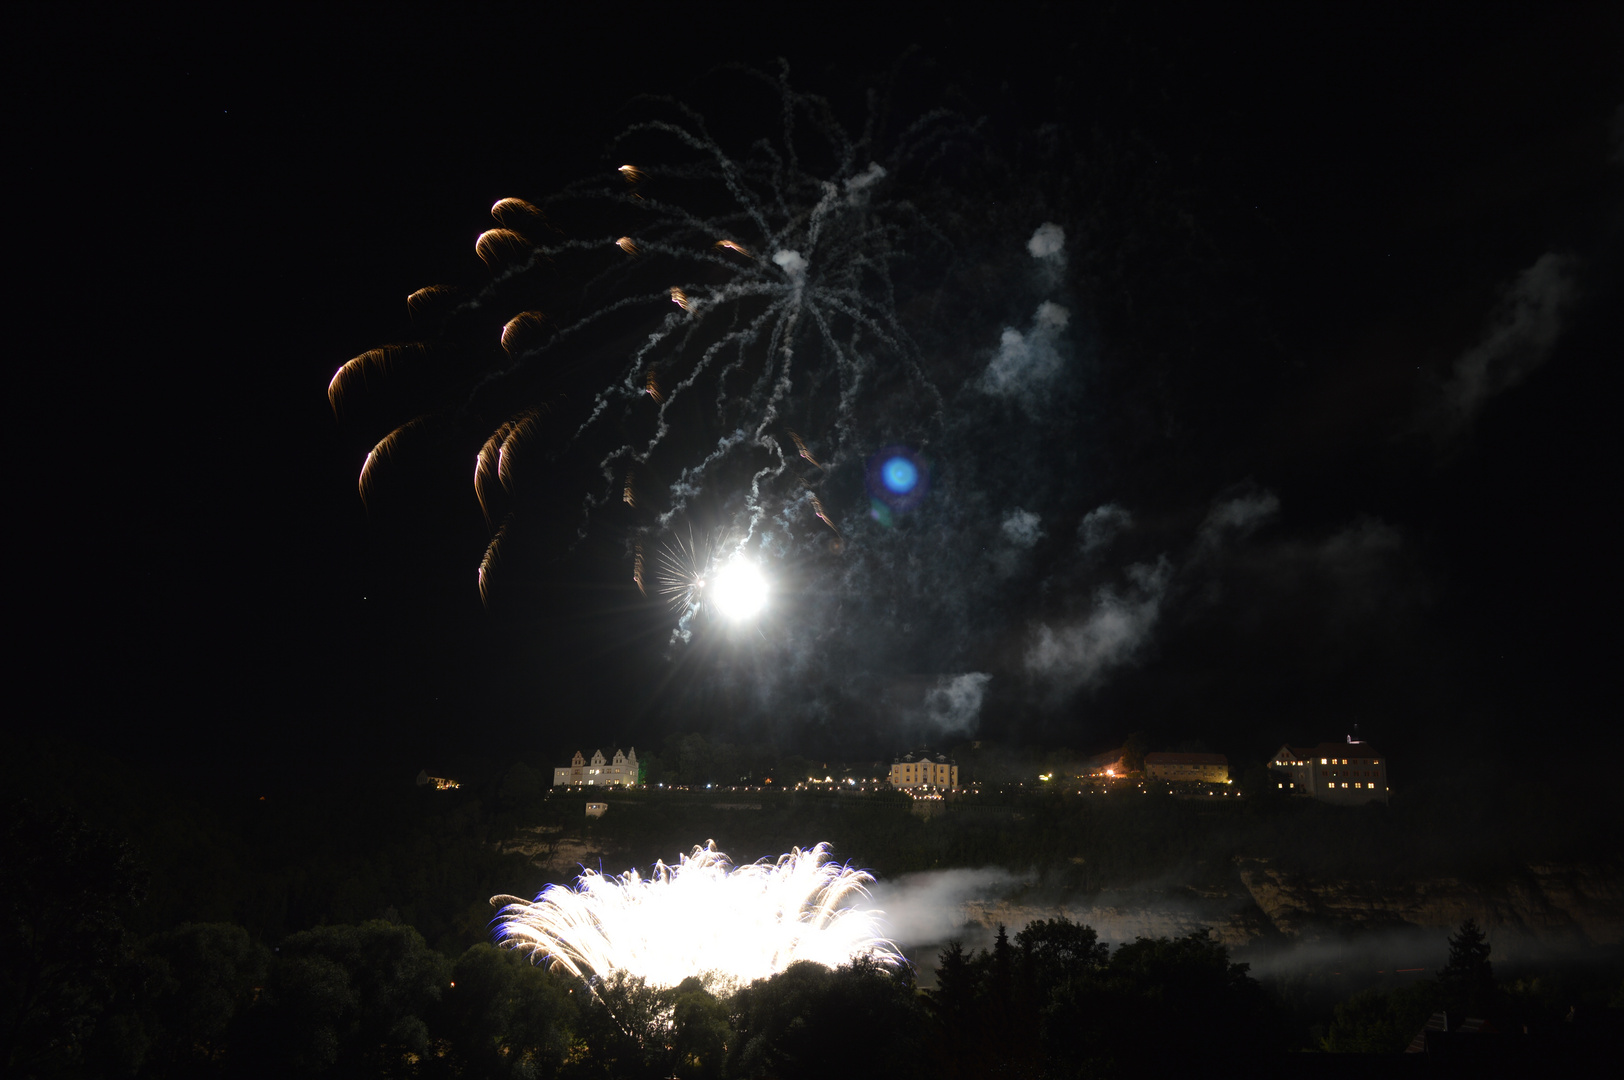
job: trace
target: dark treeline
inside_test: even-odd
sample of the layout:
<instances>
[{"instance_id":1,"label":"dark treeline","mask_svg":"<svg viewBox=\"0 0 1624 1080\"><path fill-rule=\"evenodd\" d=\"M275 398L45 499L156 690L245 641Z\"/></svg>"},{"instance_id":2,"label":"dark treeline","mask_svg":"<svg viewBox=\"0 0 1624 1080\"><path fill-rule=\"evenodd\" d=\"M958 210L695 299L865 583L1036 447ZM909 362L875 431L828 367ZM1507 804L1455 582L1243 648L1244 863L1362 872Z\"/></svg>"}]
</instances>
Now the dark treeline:
<instances>
[{"instance_id":1,"label":"dark treeline","mask_svg":"<svg viewBox=\"0 0 1624 1080\"><path fill-rule=\"evenodd\" d=\"M452 958L431 949L412 926L385 920L320 926L265 944L234 923L188 923L142 936L128 931L143 895L145 874L124 843L62 810L17 803L7 806L5 919L0 945L0 1050L6 1075L80 1077L512 1077L517 1078L822 1077L833 1067L859 1075L1064 1077L1166 1075L1177 1068L1269 1060L1305 1045L1288 1017L1223 947L1200 932L1176 939L1143 939L1109 950L1091 928L1060 919L1035 921L974 955L951 943L940 958L938 988L920 993L909 971L859 961L835 970L804 962L728 995L693 976L674 988L654 988L622 975L589 984L513 951L477 943ZM1528 984L1498 985L1483 935L1468 922L1451 941L1450 962L1437 979L1394 992L1362 994L1340 1005L1316 1049L1398 1053L1435 1008L1478 1016L1529 1041L1495 1044L1514 1065L1571 1063L1606 1045L1556 1004L1570 999Z\"/></svg>"},{"instance_id":2,"label":"dark treeline","mask_svg":"<svg viewBox=\"0 0 1624 1080\"><path fill-rule=\"evenodd\" d=\"M290 1076L446 1077L783 1077L827 1075L832 1054L884 1075L1073 1075L1170 1060L1217 1044L1237 1051L1277 1041L1261 991L1220 948L1199 935L1179 941L1141 941L1108 955L1089 929L1064 922L1036 923L975 957L953 946L944 957L941 989L917 993L910 972L859 962L835 971L804 963L721 998L695 978L663 991L620 976L590 988L560 970L533 966L524 955L478 943L452 959L430 948L414 927L384 919L299 930L268 946L237 924L188 923L141 936L130 932L148 876L123 843L71 814L18 802L7 807L5 912L0 1029L7 1075L131 1077ZM1160 1041L1148 1057L1144 1042L1167 1007L1180 1010L1190 1042Z\"/></svg>"},{"instance_id":3,"label":"dark treeline","mask_svg":"<svg viewBox=\"0 0 1624 1080\"><path fill-rule=\"evenodd\" d=\"M595 1062L583 1075L795 1075L810 1017L899 1010L898 1059L927 1060L950 1044L953 1062L972 1063L999 1039L943 1017L963 1009L1023 1032L1022 1050L1041 1062L1075 1010L1116 1017L1086 1058L1104 1068L1144 1059L1108 1033L1134 1030L1173 989L1164 965L1188 972L1193 994L1228 988L1206 1011L1273 1048L1386 1051L1446 1001L1434 981L1362 994L1311 1014L1265 1001L1204 938L1126 946L1110 956L1040 925L980 956L949 950L933 998L876 971L793 971L722 1006L700 986L650 997L637 987L601 988L597 997L489 945L490 895L534 892L573 873L506 850L516 834L601 854L608 871L669 859L708 839L743 861L828 839L838 855L890 877L920 869L992 865L1033 873L1034 887L1073 896L1178 870L1189 884L1232 874L1236 855L1266 856L1306 871L1371 879L1408 874L1504 877L1532 858L1596 858L1599 821L1569 794L1503 777L1496 783L1443 782L1400 794L1390 807L1352 810L1289 800L1252 781L1241 798L1182 798L1130 788L1107 795L1017 785L962 798L923 818L907 796L750 791L613 792L606 817L586 819L581 793L552 792L545 763L495 762L454 773L466 783L450 792L415 785L410 777L289 777L252 789L224 777L182 785L87 754L37 744L14 756L13 791L6 806L3 1051L15 1075L250 1075L250 1060L277 1074L388 1075L391 1068L462 1075L543 1075ZM1552 1025L1578 1000L1602 1006L1617 995L1617 973L1588 981L1529 972L1463 1004L1511 1024ZM651 1041L625 1034L634 1002L658 1016L673 1015L684 1034ZM668 1056L684 1045L697 1064Z\"/></svg>"},{"instance_id":4,"label":"dark treeline","mask_svg":"<svg viewBox=\"0 0 1624 1080\"><path fill-rule=\"evenodd\" d=\"M1086 794L1054 784L998 785L948 802L927 819L906 795L778 791L779 784L741 793L616 790L604 818L586 819L581 792L553 791L548 763L493 759L440 770L464 782L458 790L438 791L413 784L414 772L356 770L345 776L284 775L276 782L248 788L231 776L178 778L147 775L85 751L34 743L13 753L12 791L43 807L62 806L127 840L150 880L134 928L146 934L188 922L232 922L266 941L320 925L386 919L413 925L436 950L451 956L488 937L490 895L529 894L573 876L571 859L589 858L611 872L671 859L711 839L737 860L750 861L823 840L836 854L885 878L935 868L999 866L1032 879L1032 888L1060 900L1160 879L1233 890L1237 859L1262 858L1279 867L1331 879L1402 882L1444 876L1491 885L1516 880L1532 862L1594 862L1618 851L1614 808L1590 784L1559 788L1507 772L1442 778L1396 791L1390 806L1336 807L1285 797L1255 770L1232 788L1239 797L1177 797L1155 786ZM699 736L679 738L673 760L687 754L696 784L726 757ZM531 859L549 848L568 853L546 869ZM528 839L527 855L513 853L514 838ZM663 768L663 749L653 754L651 773Z\"/></svg>"}]
</instances>

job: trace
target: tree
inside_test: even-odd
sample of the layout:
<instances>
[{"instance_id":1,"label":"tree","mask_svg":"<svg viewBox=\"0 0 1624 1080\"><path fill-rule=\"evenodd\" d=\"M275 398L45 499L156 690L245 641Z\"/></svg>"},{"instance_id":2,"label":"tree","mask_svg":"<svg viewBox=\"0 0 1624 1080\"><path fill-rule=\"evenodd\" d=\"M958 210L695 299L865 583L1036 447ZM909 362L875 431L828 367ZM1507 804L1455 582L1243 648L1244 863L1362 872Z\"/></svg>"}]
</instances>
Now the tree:
<instances>
[{"instance_id":1,"label":"tree","mask_svg":"<svg viewBox=\"0 0 1624 1080\"><path fill-rule=\"evenodd\" d=\"M1333 1053L1402 1053L1436 1008L1437 987L1425 981L1390 990L1373 989L1357 994L1335 1006L1333 1022L1320 1044L1323 1050Z\"/></svg>"},{"instance_id":2,"label":"tree","mask_svg":"<svg viewBox=\"0 0 1624 1080\"><path fill-rule=\"evenodd\" d=\"M249 1010L266 976L271 953L238 925L218 924L187 924L154 935L142 943L137 954L144 978L138 1015L151 1048L146 1053L147 1069L161 1073L179 1073L220 1064L225 1059L237 1024Z\"/></svg>"},{"instance_id":3,"label":"tree","mask_svg":"<svg viewBox=\"0 0 1624 1080\"><path fill-rule=\"evenodd\" d=\"M1498 1003L1490 957L1491 948L1484 933L1469 917L1450 938L1450 949L1448 961L1437 977L1447 1010L1484 1017L1495 1010Z\"/></svg>"},{"instance_id":4,"label":"tree","mask_svg":"<svg viewBox=\"0 0 1624 1080\"><path fill-rule=\"evenodd\" d=\"M541 798L543 791L541 777L533 770L521 762L515 762L506 773L498 791L498 800L505 809L525 809L532 806Z\"/></svg>"},{"instance_id":5,"label":"tree","mask_svg":"<svg viewBox=\"0 0 1624 1080\"><path fill-rule=\"evenodd\" d=\"M574 980L532 963L526 953L482 943L469 948L454 964L440 1015L455 1058L468 1075L500 1079L556 1075L573 1045L578 1018L575 994L588 992Z\"/></svg>"},{"instance_id":6,"label":"tree","mask_svg":"<svg viewBox=\"0 0 1624 1080\"><path fill-rule=\"evenodd\" d=\"M670 1075L688 1080L721 1076L725 1067L728 1049L733 1034L727 1005L712 994L698 977L688 977L674 990L673 997L671 1050L673 1059Z\"/></svg>"},{"instance_id":7,"label":"tree","mask_svg":"<svg viewBox=\"0 0 1624 1080\"><path fill-rule=\"evenodd\" d=\"M245 1041L244 1054L272 1076L295 1072L319 1073L335 1067L352 1074L384 1077L402 1075L412 1059L429 1052L427 1017L450 984L445 958L428 949L416 929L378 920L357 925L326 926L292 935L284 941L269 972L252 1040Z\"/></svg>"},{"instance_id":8,"label":"tree","mask_svg":"<svg viewBox=\"0 0 1624 1080\"><path fill-rule=\"evenodd\" d=\"M861 1049L866 1074L902 1078L925 1073L925 1049L921 1039L923 1018L908 972L888 970L865 958L833 970L809 961L797 962L772 978L757 981L736 994L731 1005L738 1029L729 1057L729 1076L821 1079L829 1075L834 1042Z\"/></svg>"},{"instance_id":9,"label":"tree","mask_svg":"<svg viewBox=\"0 0 1624 1080\"><path fill-rule=\"evenodd\" d=\"M1148 744L1144 735L1138 732L1129 734L1123 746L1123 765L1127 773L1142 772L1144 768L1144 761L1145 755L1148 751Z\"/></svg>"},{"instance_id":10,"label":"tree","mask_svg":"<svg viewBox=\"0 0 1624 1080\"><path fill-rule=\"evenodd\" d=\"M61 1072L80 1063L86 1042L112 998L116 977L127 961L124 924L145 895L146 876L126 844L92 827L66 809L45 810L26 800L8 799L2 808L6 828L0 839L0 1071L14 1076Z\"/></svg>"}]
</instances>

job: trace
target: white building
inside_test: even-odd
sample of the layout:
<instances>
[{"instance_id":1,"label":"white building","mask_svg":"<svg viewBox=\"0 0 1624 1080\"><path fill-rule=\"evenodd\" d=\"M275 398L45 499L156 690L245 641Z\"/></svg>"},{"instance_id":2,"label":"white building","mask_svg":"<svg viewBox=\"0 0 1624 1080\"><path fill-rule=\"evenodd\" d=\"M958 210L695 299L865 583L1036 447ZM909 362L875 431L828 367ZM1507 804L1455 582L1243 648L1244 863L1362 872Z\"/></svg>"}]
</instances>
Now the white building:
<instances>
[{"instance_id":1,"label":"white building","mask_svg":"<svg viewBox=\"0 0 1624 1080\"><path fill-rule=\"evenodd\" d=\"M639 783L639 767L635 754L635 748L623 753L616 748L612 760L606 760L601 750L595 750L590 760L586 760L580 750L575 753L570 766L555 768L553 786L579 785L584 786L631 786Z\"/></svg>"},{"instance_id":2,"label":"white building","mask_svg":"<svg viewBox=\"0 0 1624 1080\"><path fill-rule=\"evenodd\" d=\"M1373 800L1387 803L1389 796L1386 758L1367 743L1350 741L1342 743L1322 743L1314 747L1283 745L1269 763L1269 769L1279 788L1289 794L1303 795L1338 804L1362 804Z\"/></svg>"}]
</instances>

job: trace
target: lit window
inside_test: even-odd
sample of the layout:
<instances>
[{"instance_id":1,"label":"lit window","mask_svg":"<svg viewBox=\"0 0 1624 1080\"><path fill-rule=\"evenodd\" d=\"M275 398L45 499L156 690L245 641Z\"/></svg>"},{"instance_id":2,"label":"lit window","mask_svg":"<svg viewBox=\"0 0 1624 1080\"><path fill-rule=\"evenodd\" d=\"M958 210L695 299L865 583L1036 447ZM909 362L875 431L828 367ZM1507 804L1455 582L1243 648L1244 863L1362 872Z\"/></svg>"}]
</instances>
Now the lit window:
<instances>
[{"instance_id":1,"label":"lit window","mask_svg":"<svg viewBox=\"0 0 1624 1080\"><path fill-rule=\"evenodd\" d=\"M1284 788L1284 784L1282 783L1277 783L1277 788L1281 788L1282 789Z\"/></svg>"},{"instance_id":2,"label":"lit window","mask_svg":"<svg viewBox=\"0 0 1624 1080\"><path fill-rule=\"evenodd\" d=\"M1344 790L1348 787L1348 783L1346 782L1342 782L1341 786Z\"/></svg>"},{"instance_id":3,"label":"lit window","mask_svg":"<svg viewBox=\"0 0 1624 1080\"><path fill-rule=\"evenodd\" d=\"M1320 763L1322 765L1328 764L1328 759L1322 757Z\"/></svg>"}]
</instances>

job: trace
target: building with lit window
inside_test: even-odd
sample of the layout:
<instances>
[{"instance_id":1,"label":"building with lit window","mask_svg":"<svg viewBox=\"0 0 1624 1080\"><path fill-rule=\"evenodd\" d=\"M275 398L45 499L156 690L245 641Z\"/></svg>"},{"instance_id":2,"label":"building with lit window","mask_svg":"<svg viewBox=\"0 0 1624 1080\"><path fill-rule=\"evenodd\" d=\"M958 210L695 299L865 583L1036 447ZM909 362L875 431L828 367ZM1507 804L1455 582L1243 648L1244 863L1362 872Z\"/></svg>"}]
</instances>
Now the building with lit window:
<instances>
[{"instance_id":1,"label":"building with lit window","mask_svg":"<svg viewBox=\"0 0 1624 1080\"><path fill-rule=\"evenodd\" d=\"M1146 754L1144 758L1144 770L1146 778L1154 779L1216 783L1226 783L1229 779L1229 769L1226 755L1220 754L1155 752Z\"/></svg>"},{"instance_id":2,"label":"building with lit window","mask_svg":"<svg viewBox=\"0 0 1624 1080\"><path fill-rule=\"evenodd\" d=\"M600 750L596 750L589 761L577 750L569 767L555 768L553 786L631 786L639 783L639 766L633 748L624 753L616 748L612 760L606 759Z\"/></svg>"},{"instance_id":3,"label":"building with lit window","mask_svg":"<svg viewBox=\"0 0 1624 1080\"><path fill-rule=\"evenodd\" d=\"M1283 745L1269 762L1269 770L1279 789L1289 794L1310 797L1333 803L1348 805L1379 801L1386 804L1389 794L1386 758L1368 743L1349 741L1329 742L1310 747Z\"/></svg>"},{"instance_id":4,"label":"building with lit window","mask_svg":"<svg viewBox=\"0 0 1624 1080\"><path fill-rule=\"evenodd\" d=\"M912 751L894 759L890 769L889 780L892 787L899 789L934 788L957 790L959 786L959 772L956 763L944 754L925 751Z\"/></svg>"}]
</instances>

